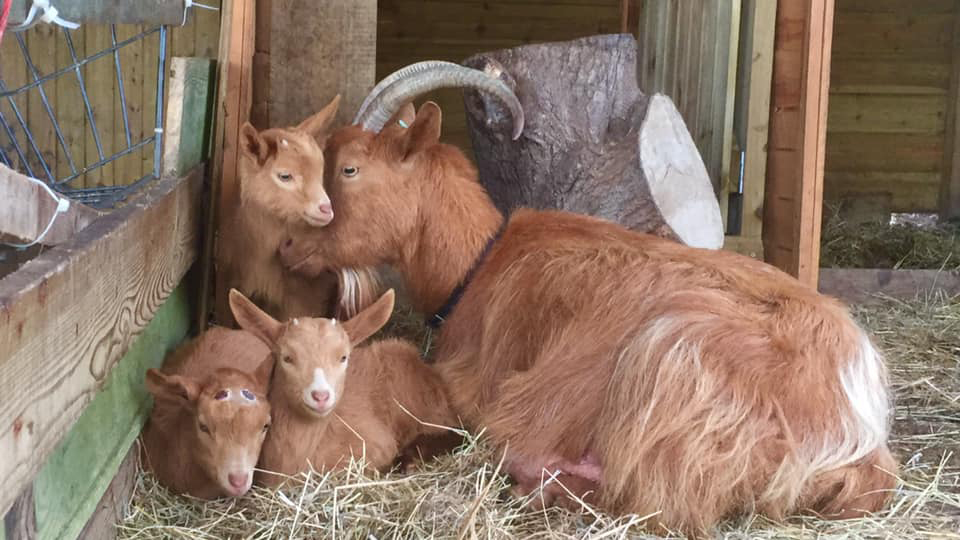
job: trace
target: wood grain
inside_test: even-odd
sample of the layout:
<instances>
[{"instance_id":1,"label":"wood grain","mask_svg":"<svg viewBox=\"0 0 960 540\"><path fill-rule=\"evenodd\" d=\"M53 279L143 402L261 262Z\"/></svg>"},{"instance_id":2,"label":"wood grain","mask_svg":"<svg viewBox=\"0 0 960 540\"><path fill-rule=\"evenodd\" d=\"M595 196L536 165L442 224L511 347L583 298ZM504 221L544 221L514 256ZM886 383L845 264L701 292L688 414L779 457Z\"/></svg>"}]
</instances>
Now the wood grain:
<instances>
[{"instance_id":1,"label":"wood grain","mask_svg":"<svg viewBox=\"0 0 960 540\"><path fill-rule=\"evenodd\" d=\"M57 209L57 205L45 189L27 177L5 166L0 163L0 201L14 201L14 204L0 204L0 238L7 236L20 243L33 241L44 231ZM43 245L57 245L65 242L101 215L100 212L74 201L65 213L58 215L43 240Z\"/></svg>"},{"instance_id":2,"label":"wood grain","mask_svg":"<svg viewBox=\"0 0 960 540\"><path fill-rule=\"evenodd\" d=\"M906 300L910 300L929 294L943 293L950 297L960 295L960 273L947 271L929 270L856 269L836 268L822 268L820 272L819 291L825 294L839 298L850 304L865 304L878 301L884 296Z\"/></svg>"},{"instance_id":3,"label":"wood grain","mask_svg":"<svg viewBox=\"0 0 960 540\"><path fill-rule=\"evenodd\" d=\"M163 179L128 205L91 224L69 242L49 250L0 281L0 396L0 454L7 456L0 464L0 474L4 479L4 488L0 493L0 511L7 511L15 496L31 479L104 382L107 375L179 282L196 257L198 243L200 171L196 170L183 179Z\"/></svg>"},{"instance_id":4,"label":"wood grain","mask_svg":"<svg viewBox=\"0 0 960 540\"><path fill-rule=\"evenodd\" d=\"M213 261L213 253L222 248L223 243L216 240L216 235L225 230L225 224L232 222L232 210L239 202L239 184L237 176L238 144L240 127L250 116L252 100L252 74L256 18L254 0L240 0L232 2L227 2L222 14L220 47L219 51L218 94L216 102L212 162L213 190L211 197L215 208L210 212L206 235L215 241L205 243L203 262L203 285L201 295L200 328L204 327L207 319L206 301ZM224 319L229 311L226 292L225 277L221 271L214 275L215 318ZM213 251L206 251L210 244Z\"/></svg>"}]
</instances>

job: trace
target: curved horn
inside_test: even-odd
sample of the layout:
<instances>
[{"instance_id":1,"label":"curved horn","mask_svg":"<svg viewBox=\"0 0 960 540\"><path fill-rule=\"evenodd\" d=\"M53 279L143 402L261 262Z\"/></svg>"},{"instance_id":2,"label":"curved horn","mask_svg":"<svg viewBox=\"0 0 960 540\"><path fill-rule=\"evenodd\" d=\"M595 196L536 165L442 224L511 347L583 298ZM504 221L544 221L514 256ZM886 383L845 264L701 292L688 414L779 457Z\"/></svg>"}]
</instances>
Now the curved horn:
<instances>
[{"instance_id":1,"label":"curved horn","mask_svg":"<svg viewBox=\"0 0 960 540\"><path fill-rule=\"evenodd\" d=\"M443 66L448 66L459 67L458 64L446 61L423 61L409 65L394 72L379 82L371 91L364 100L359 108L354 120L354 124L359 124L362 117L364 116L372 101L380 95L384 89L391 85L397 80L419 72L432 69Z\"/></svg>"},{"instance_id":2,"label":"curved horn","mask_svg":"<svg viewBox=\"0 0 960 540\"><path fill-rule=\"evenodd\" d=\"M368 109L356 122L365 130L379 132L400 107L422 94L441 88L470 88L488 93L503 103L509 110L513 120L513 140L519 138L524 126L524 118L523 111L518 99L511 89L501 80L494 78L482 71L454 64L450 66L437 66L430 68L411 69L407 77L395 79L391 85L374 97L368 105Z\"/></svg>"}]
</instances>

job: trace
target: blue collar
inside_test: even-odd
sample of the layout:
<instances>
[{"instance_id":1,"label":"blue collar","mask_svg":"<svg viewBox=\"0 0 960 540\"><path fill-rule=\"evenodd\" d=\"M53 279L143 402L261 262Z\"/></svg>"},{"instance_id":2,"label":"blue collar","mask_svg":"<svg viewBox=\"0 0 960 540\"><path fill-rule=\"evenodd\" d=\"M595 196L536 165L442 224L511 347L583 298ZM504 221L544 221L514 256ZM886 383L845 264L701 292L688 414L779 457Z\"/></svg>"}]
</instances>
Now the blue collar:
<instances>
[{"instance_id":1,"label":"blue collar","mask_svg":"<svg viewBox=\"0 0 960 540\"><path fill-rule=\"evenodd\" d=\"M457 285L443 305L432 315L426 319L426 323L430 328L437 329L445 320L450 314L461 298L466 288L471 281L478 268L485 259L489 252L502 235L506 227L508 219L504 218L500 226L496 232L487 242L483 250L470 268L461 282Z\"/></svg>"}]
</instances>

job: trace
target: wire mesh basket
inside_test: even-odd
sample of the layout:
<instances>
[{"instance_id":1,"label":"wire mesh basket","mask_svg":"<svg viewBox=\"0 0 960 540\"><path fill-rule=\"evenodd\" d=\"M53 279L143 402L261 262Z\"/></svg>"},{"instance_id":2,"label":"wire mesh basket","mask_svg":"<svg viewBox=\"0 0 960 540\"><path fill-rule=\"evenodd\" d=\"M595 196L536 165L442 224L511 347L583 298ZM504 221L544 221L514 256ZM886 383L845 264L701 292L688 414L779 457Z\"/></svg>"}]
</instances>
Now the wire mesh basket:
<instances>
[{"instance_id":1,"label":"wire mesh basket","mask_svg":"<svg viewBox=\"0 0 960 540\"><path fill-rule=\"evenodd\" d=\"M112 25L89 25L77 30L41 25L24 32L6 32L0 45L0 162L27 175L42 180L57 191L77 201L99 208L112 208L160 174L163 133L165 65L167 58L167 27L163 25L136 27Z\"/></svg>"}]
</instances>

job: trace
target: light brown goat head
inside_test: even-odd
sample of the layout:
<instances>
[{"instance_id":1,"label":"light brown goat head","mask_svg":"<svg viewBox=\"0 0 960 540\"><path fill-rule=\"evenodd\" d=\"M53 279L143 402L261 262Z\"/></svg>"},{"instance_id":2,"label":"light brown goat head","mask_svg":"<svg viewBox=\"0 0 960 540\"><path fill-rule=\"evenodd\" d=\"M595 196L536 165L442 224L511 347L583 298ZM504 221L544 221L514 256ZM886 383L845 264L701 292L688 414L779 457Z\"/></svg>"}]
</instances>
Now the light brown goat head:
<instances>
[{"instance_id":1,"label":"light brown goat head","mask_svg":"<svg viewBox=\"0 0 960 540\"><path fill-rule=\"evenodd\" d=\"M394 304L394 290L390 289L371 305L352 318L342 323L334 319L301 317L285 322L278 321L263 311L234 288L229 295L231 309L240 326L260 339L270 347L277 362L271 395L272 399L277 396L293 409L315 417L327 416L332 412L342 397L350 355L354 347L374 334L389 320Z\"/></svg>"},{"instance_id":2,"label":"light brown goat head","mask_svg":"<svg viewBox=\"0 0 960 540\"><path fill-rule=\"evenodd\" d=\"M252 204L292 224L302 222L315 227L321 227L330 223L334 216L330 200L324 188L323 176L324 166L323 144L338 108L340 98L339 94L324 108L294 128L272 128L259 132L248 122L241 127L240 138L240 148L242 157L240 161L241 197L244 204Z\"/></svg>"},{"instance_id":3,"label":"light brown goat head","mask_svg":"<svg viewBox=\"0 0 960 540\"><path fill-rule=\"evenodd\" d=\"M156 369L147 370L146 387L156 400L181 407L193 417L194 422L181 428L191 432L194 443L191 451L203 470L226 496L240 496L248 491L252 483L253 473L271 419L267 391L273 364L272 358L266 358L252 375L230 368L221 368L203 380L180 375L167 375Z\"/></svg>"}]
</instances>

